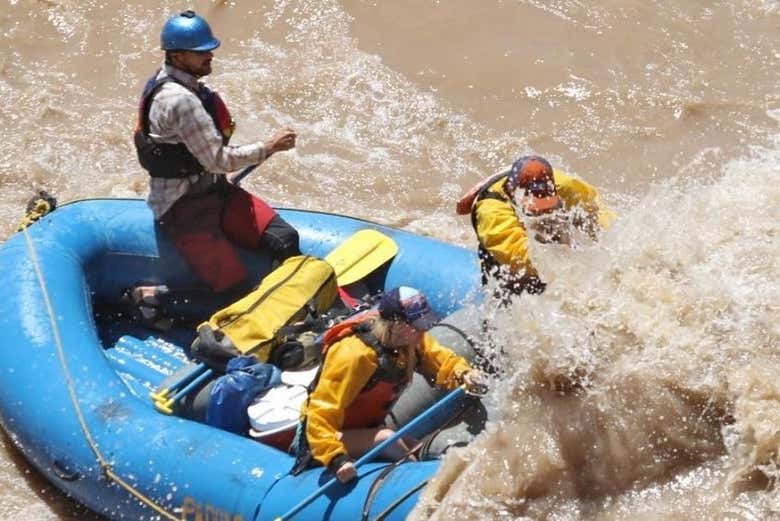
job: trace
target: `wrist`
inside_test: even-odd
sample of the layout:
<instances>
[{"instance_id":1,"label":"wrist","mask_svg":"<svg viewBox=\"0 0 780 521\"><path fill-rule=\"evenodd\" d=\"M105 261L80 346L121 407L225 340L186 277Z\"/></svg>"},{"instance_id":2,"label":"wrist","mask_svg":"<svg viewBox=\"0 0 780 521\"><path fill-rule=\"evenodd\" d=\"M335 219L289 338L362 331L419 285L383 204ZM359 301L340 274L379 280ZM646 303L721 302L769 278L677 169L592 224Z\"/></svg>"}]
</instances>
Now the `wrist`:
<instances>
[{"instance_id":1,"label":"wrist","mask_svg":"<svg viewBox=\"0 0 780 521\"><path fill-rule=\"evenodd\" d=\"M344 464L353 461L348 454L339 454L332 459L328 466L328 470L334 473Z\"/></svg>"}]
</instances>

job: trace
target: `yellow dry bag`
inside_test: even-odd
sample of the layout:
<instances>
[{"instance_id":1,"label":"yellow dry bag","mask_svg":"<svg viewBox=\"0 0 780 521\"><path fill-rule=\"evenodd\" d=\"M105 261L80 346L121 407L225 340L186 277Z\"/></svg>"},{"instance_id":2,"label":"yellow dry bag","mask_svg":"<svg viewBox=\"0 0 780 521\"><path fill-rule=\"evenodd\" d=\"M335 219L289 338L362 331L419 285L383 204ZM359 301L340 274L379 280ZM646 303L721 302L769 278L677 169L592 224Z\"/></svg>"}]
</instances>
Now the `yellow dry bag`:
<instances>
[{"instance_id":1,"label":"yellow dry bag","mask_svg":"<svg viewBox=\"0 0 780 521\"><path fill-rule=\"evenodd\" d=\"M198 325L198 336L192 346L192 354L214 368L220 369L230 358L243 354L253 354L262 362L279 363L278 357L274 357L274 349L287 340L287 334L293 325L305 320L307 316L316 317L330 309L336 300L338 288L333 267L324 260L309 256L295 256L289 258L281 265L265 277L257 288L241 299L213 314L208 321Z\"/></svg>"}]
</instances>

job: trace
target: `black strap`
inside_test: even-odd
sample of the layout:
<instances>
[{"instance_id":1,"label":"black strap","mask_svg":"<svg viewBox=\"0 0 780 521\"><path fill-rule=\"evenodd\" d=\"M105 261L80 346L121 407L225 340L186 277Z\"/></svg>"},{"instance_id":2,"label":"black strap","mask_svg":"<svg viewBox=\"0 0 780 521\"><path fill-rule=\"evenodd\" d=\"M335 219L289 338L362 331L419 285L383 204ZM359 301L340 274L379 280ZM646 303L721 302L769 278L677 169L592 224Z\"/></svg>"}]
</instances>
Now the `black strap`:
<instances>
[{"instance_id":1,"label":"black strap","mask_svg":"<svg viewBox=\"0 0 780 521\"><path fill-rule=\"evenodd\" d=\"M489 190L493 185L502 178L509 176L509 171L505 171L497 174L490 178L481 188L475 197L475 201L471 213L471 223L477 237L479 245L478 248L478 254L482 270L482 284L486 285L488 282L489 273L499 266L493 257L484 245L478 231L476 212L476 203L481 200L490 199L502 201L510 203L508 196L494 192Z\"/></svg>"},{"instance_id":2,"label":"black strap","mask_svg":"<svg viewBox=\"0 0 780 521\"><path fill-rule=\"evenodd\" d=\"M475 201L471 213L471 221L475 232L477 231L476 208L476 203L482 200L487 199L501 200L502 201L509 202L509 197L489 190L495 183L503 177L507 177L510 172L506 171L495 175L488 180L481 188L475 197Z\"/></svg>"},{"instance_id":3,"label":"black strap","mask_svg":"<svg viewBox=\"0 0 780 521\"><path fill-rule=\"evenodd\" d=\"M145 135L149 135L149 115L153 98L161 87L166 83L171 82L182 84L172 77L167 75L161 78L156 78L159 74L159 68L155 75L155 80L145 88L143 98L141 104L141 126L142 130Z\"/></svg>"},{"instance_id":4,"label":"black strap","mask_svg":"<svg viewBox=\"0 0 780 521\"><path fill-rule=\"evenodd\" d=\"M393 383L401 383L405 381L407 374L406 370L398 366L397 361L398 355L397 351L383 346L379 341L369 330L369 326L366 322L354 327L353 332L360 340L374 349L376 353L378 367L374 374L363 389L368 389L374 386L377 382L383 381Z\"/></svg>"},{"instance_id":5,"label":"black strap","mask_svg":"<svg viewBox=\"0 0 780 521\"><path fill-rule=\"evenodd\" d=\"M478 345L475 339L459 328L451 324L440 322L433 327L445 327L457 333L467 342L474 352L476 356L475 365L489 374L500 374L501 370L496 357L504 354L503 348L499 348L499 354L486 355L481 345Z\"/></svg>"}]
</instances>

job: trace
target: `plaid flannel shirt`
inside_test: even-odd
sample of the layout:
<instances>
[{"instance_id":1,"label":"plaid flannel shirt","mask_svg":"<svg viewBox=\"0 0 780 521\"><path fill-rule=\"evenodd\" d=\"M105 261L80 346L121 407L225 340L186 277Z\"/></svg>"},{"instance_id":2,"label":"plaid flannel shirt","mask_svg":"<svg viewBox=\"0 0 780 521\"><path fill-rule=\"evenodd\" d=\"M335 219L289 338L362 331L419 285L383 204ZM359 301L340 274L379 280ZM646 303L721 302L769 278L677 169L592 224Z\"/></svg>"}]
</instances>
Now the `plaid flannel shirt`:
<instances>
[{"instance_id":1,"label":"plaid flannel shirt","mask_svg":"<svg viewBox=\"0 0 780 521\"><path fill-rule=\"evenodd\" d=\"M152 101L149 113L149 134L154 142L174 144L182 142L206 170L200 174L182 178L150 178L150 191L147 202L158 220L177 200L191 191L205 188L217 180L216 176L235 171L244 167L263 162L267 156L262 142L240 146L224 146L221 134L196 94L201 85L195 77L165 63L156 78L171 76L180 82L167 82L161 86Z\"/></svg>"}]
</instances>

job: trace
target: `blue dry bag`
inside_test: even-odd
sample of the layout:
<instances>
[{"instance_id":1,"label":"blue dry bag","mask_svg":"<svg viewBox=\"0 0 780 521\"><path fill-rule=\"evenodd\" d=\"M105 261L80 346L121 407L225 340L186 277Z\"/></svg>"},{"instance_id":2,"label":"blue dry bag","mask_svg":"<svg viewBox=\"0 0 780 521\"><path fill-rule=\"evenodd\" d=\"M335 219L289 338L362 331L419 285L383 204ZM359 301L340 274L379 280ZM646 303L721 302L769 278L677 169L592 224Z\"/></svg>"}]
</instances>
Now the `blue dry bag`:
<instances>
[{"instance_id":1,"label":"blue dry bag","mask_svg":"<svg viewBox=\"0 0 780 521\"><path fill-rule=\"evenodd\" d=\"M217 379L210 392L209 401L206 416L206 423L215 427L239 434L247 434L249 427L249 421L246 409L257 395L281 383L281 371L271 364L259 363L254 356L239 356L232 359L227 363L226 374Z\"/></svg>"}]
</instances>

